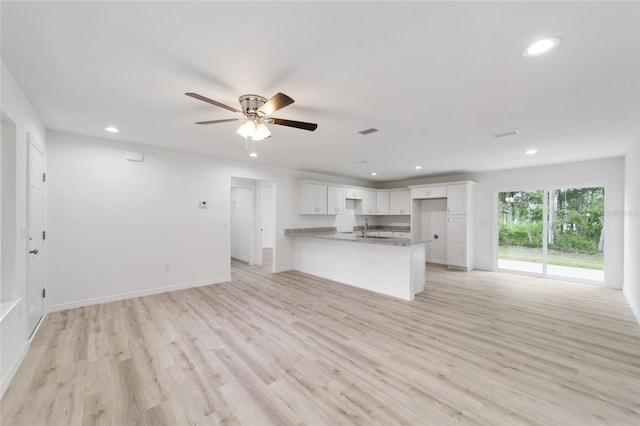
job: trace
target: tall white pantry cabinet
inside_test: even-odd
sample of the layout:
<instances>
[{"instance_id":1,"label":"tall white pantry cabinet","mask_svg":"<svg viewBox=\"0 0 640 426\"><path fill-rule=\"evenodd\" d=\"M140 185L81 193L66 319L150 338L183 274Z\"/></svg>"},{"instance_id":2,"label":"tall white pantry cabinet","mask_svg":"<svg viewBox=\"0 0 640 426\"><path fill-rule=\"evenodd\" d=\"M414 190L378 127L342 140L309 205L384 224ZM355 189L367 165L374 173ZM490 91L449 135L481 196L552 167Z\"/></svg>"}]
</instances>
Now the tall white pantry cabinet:
<instances>
[{"instance_id":1,"label":"tall white pantry cabinet","mask_svg":"<svg viewBox=\"0 0 640 426\"><path fill-rule=\"evenodd\" d=\"M446 199L447 218L446 235L446 263L451 269L473 270L473 214L474 191L475 181L463 181L430 185L410 186L413 205L411 226L412 238L416 240L424 237L423 228L428 225L422 223L423 200Z\"/></svg>"},{"instance_id":2,"label":"tall white pantry cabinet","mask_svg":"<svg viewBox=\"0 0 640 426\"><path fill-rule=\"evenodd\" d=\"M447 263L449 267L467 270L473 269L473 225L472 214L474 187L473 189L474 182L469 182L447 185Z\"/></svg>"}]
</instances>

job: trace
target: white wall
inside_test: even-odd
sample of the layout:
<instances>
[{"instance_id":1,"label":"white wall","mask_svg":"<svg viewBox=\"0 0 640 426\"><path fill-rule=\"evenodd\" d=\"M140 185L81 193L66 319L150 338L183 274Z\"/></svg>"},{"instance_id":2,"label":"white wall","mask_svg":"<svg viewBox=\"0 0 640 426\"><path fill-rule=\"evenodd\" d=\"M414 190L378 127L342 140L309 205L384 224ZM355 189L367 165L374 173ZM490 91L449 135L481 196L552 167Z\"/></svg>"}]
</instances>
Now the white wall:
<instances>
[{"instance_id":1,"label":"white wall","mask_svg":"<svg viewBox=\"0 0 640 426\"><path fill-rule=\"evenodd\" d=\"M138 295L230 280L230 192L232 177L274 182L276 216L274 261L276 271L287 270L293 267L292 239L284 236L284 228L315 226L334 226L336 216L302 216L297 214L298 179L312 179L332 182L345 181L335 177L239 162L153 147L56 132L48 134L49 152L48 189L48 243L50 254L47 261L47 310L57 310ZM138 151L144 153L144 163L130 162L124 159L124 151ZM208 209L200 209L197 203L207 199ZM348 181L349 185L363 185L363 181Z\"/></svg>"},{"instance_id":2,"label":"white wall","mask_svg":"<svg viewBox=\"0 0 640 426\"><path fill-rule=\"evenodd\" d=\"M262 218L262 248L273 248L274 224L275 217L274 214L275 209L273 193L273 187L260 187L260 195Z\"/></svg>"},{"instance_id":3,"label":"white wall","mask_svg":"<svg viewBox=\"0 0 640 426\"><path fill-rule=\"evenodd\" d=\"M45 131L41 121L6 65L2 62L0 70L1 92L0 106L4 115L15 124L15 202L15 221L12 229L2 229L2 235L6 232L11 235L15 246L14 272L11 283L2 282L0 288L10 288L10 298L18 299L19 303L7 314L2 314L0 338L0 394L3 394L24 356L28 347L27 320L25 314L25 303L27 268L27 242L25 237L27 222L27 134L31 134L43 153L46 153L45 138ZM5 169L2 168L2 179L4 180ZM6 205L0 210L7 211ZM45 258L48 249L45 245Z\"/></svg>"},{"instance_id":4,"label":"white wall","mask_svg":"<svg viewBox=\"0 0 640 426\"><path fill-rule=\"evenodd\" d=\"M0 302L17 299L18 294L15 277L17 229L16 206L16 142L17 136L15 123L2 112L0 124L1 128L0 167L2 172L0 206L1 230L0 235L1 271Z\"/></svg>"},{"instance_id":5,"label":"white wall","mask_svg":"<svg viewBox=\"0 0 640 426\"><path fill-rule=\"evenodd\" d=\"M626 156L625 159L625 182L624 221L624 293L639 323L640 321L640 202L640 139L637 139Z\"/></svg>"},{"instance_id":6,"label":"white wall","mask_svg":"<svg viewBox=\"0 0 640 426\"><path fill-rule=\"evenodd\" d=\"M231 189L231 257L250 263L252 257L252 253L254 226L254 198L255 186L249 187L242 187L232 186Z\"/></svg>"},{"instance_id":7,"label":"white wall","mask_svg":"<svg viewBox=\"0 0 640 426\"><path fill-rule=\"evenodd\" d=\"M624 233L622 213L624 209L624 158L616 158L509 170L438 177L385 183L384 188L394 188L417 184L472 180L478 183L475 188L475 210L474 227L475 269L494 270L497 266L497 192L506 191L565 187L594 187L603 186L605 190L605 286L622 289L623 277L623 249Z\"/></svg>"}]
</instances>

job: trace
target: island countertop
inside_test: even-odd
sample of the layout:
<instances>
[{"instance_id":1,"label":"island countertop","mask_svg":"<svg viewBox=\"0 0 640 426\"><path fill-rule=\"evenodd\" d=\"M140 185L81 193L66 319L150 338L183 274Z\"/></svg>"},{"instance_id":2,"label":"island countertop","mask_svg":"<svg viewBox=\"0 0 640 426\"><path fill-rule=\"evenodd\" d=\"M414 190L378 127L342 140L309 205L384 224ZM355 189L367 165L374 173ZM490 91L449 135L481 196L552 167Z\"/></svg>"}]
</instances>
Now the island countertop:
<instances>
[{"instance_id":1,"label":"island countertop","mask_svg":"<svg viewBox=\"0 0 640 426\"><path fill-rule=\"evenodd\" d=\"M413 244L422 243L422 241L415 242L406 237L398 237L376 236L375 232L389 232L389 230L383 229L373 229L368 233L373 234L363 238L361 231L345 232L337 232L336 227L326 227L322 228L307 228L285 229L285 235L293 237L300 237L332 240L347 241L368 244L375 244L391 246L408 246ZM404 229L396 232L407 232Z\"/></svg>"},{"instance_id":2,"label":"island countertop","mask_svg":"<svg viewBox=\"0 0 640 426\"><path fill-rule=\"evenodd\" d=\"M362 238L360 228L354 228L353 232L338 232L335 227L287 229L284 234L292 238L294 258L293 269L306 273L353 286L406 300L413 300L415 294L423 291L425 282L426 243L411 241L407 227L376 226L368 228L371 233L382 232L384 236ZM399 237L393 237L393 232L401 233Z\"/></svg>"}]
</instances>

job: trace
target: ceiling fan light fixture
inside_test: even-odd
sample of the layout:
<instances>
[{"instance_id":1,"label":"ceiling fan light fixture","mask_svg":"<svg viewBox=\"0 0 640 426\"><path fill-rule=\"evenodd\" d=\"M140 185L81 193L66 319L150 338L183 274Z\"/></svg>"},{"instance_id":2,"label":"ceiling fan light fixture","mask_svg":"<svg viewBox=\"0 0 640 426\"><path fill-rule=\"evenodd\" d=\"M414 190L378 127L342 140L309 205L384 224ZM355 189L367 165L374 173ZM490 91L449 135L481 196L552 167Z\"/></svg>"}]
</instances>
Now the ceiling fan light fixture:
<instances>
[{"instance_id":1,"label":"ceiling fan light fixture","mask_svg":"<svg viewBox=\"0 0 640 426\"><path fill-rule=\"evenodd\" d=\"M245 123L240 126L236 132L240 135L245 138L253 137L255 133L256 129L255 123L251 120L247 120Z\"/></svg>"},{"instance_id":2,"label":"ceiling fan light fixture","mask_svg":"<svg viewBox=\"0 0 640 426\"><path fill-rule=\"evenodd\" d=\"M260 141L265 139L271 136L271 133L267 127L264 123L260 123L255 129L253 133L252 139L255 141Z\"/></svg>"}]
</instances>

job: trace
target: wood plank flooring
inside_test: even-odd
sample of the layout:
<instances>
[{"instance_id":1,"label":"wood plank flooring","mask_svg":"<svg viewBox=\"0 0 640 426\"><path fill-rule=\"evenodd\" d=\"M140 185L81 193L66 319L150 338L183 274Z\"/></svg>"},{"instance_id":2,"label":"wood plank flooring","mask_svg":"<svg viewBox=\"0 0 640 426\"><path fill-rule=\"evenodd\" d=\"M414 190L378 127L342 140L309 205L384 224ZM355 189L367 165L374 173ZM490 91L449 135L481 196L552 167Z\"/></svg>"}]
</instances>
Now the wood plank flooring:
<instances>
[{"instance_id":1,"label":"wood plank flooring","mask_svg":"<svg viewBox=\"0 0 640 426\"><path fill-rule=\"evenodd\" d=\"M59 312L48 315L34 339L22 367L1 402L1 425L197 425L220 424L265 425L397 425L640 425L640 330L620 291L500 273L451 271L429 265L425 292L409 303L295 272L270 274L267 269L232 261L233 282Z\"/></svg>"}]
</instances>

